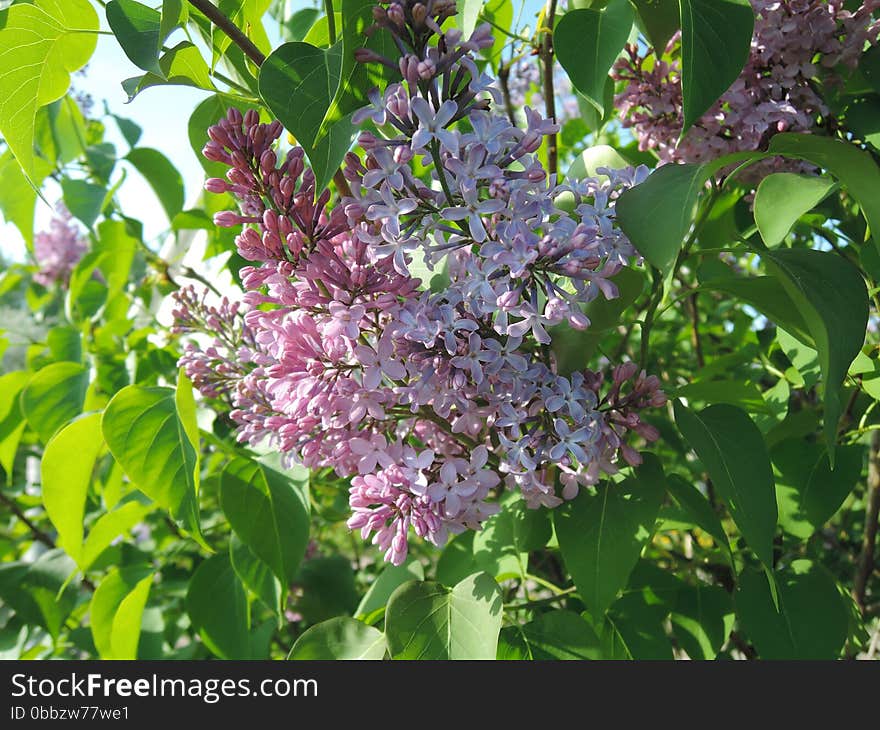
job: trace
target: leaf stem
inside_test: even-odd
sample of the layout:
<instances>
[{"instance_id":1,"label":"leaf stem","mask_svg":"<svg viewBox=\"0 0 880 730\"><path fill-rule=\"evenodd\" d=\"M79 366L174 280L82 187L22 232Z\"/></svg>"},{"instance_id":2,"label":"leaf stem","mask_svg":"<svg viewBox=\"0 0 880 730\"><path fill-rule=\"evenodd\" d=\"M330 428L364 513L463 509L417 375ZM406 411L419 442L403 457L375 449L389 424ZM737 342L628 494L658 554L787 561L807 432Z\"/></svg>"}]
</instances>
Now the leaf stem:
<instances>
[{"instance_id":1,"label":"leaf stem","mask_svg":"<svg viewBox=\"0 0 880 730\"><path fill-rule=\"evenodd\" d=\"M543 71L545 111L547 117L556 123L554 78L554 57L553 34L555 23L557 0L549 0L545 17L540 55L544 66ZM547 151L548 171L550 175L556 175L558 171L558 152L557 133L547 134Z\"/></svg>"},{"instance_id":2,"label":"leaf stem","mask_svg":"<svg viewBox=\"0 0 880 730\"><path fill-rule=\"evenodd\" d=\"M332 0L324 0L325 10L328 22L328 30L329 42L331 46L335 44L337 39L337 34L335 20L335 14Z\"/></svg>"}]
</instances>

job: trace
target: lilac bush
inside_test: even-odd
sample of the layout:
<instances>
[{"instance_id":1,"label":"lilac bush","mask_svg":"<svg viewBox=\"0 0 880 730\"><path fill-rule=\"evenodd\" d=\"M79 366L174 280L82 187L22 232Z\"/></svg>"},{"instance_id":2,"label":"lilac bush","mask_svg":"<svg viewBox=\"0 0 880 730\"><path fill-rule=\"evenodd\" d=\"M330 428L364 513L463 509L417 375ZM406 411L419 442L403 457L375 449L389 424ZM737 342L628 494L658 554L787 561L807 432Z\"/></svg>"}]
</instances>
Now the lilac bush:
<instances>
[{"instance_id":1,"label":"lilac bush","mask_svg":"<svg viewBox=\"0 0 880 730\"><path fill-rule=\"evenodd\" d=\"M560 181L549 175L536 154L543 138L559 126L526 107L524 129L496 110L501 101L493 79L479 70L475 55L494 42L489 25L479 26L467 40L456 30L441 31L440 23L455 11L455 3L438 2L428 6L394 1L375 9L376 27L390 31L401 54L396 60L362 49L357 60L398 69L403 80L371 93L371 104L356 114L364 160L349 152L343 170L352 194L331 205L331 191L318 190L301 148L277 151L281 123L261 124L255 111L231 111L210 129L204 156L230 166L226 179L207 180L208 191L233 193L240 209L216 214L217 225L244 226L236 240L239 253L253 264L242 270L244 301L211 306L191 289L177 296L177 332L209 332L214 341L203 349L191 341L181 363L203 394L227 399L242 442L270 444L292 463L331 468L351 481L349 527L372 539L393 564L405 561L410 531L440 547L450 534L477 528L498 509L496 498L502 488L518 489L530 507L554 507L625 464L640 464L639 444L659 438L657 430L642 419L642 411L666 403L658 381L631 362L561 375L550 346L556 337L591 326L584 307L598 297L616 298L615 275L625 266L639 265L638 255L615 222L615 197L647 176L647 169L599 170L599 177ZM561 197L575 202L560 208Z\"/></svg>"},{"instance_id":2,"label":"lilac bush","mask_svg":"<svg viewBox=\"0 0 880 730\"><path fill-rule=\"evenodd\" d=\"M679 141L682 125L682 96L679 58L680 32L672 37L661 59L655 58L651 50L630 44L615 65L612 77L626 84L614 100L624 126L632 130L642 150L653 150L663 162L703 162L734 152L765 149L770 137L779 132L810 132L829 124L828 90L841 87L844 75L856 67L866 44L875 44L880 33L880 22L871 17L880 2L867 0L851 11L842 0L751 0L756 18L749 59L736 81Z\"/></svg>"}]
</instances>

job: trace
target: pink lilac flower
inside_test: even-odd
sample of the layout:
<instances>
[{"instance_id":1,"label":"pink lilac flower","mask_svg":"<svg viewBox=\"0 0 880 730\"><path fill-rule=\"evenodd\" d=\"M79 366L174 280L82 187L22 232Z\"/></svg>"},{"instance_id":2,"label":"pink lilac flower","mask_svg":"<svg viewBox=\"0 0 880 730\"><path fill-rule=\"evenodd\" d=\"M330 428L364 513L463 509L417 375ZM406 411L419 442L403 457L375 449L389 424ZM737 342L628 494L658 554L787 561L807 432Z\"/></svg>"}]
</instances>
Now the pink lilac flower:
<instances>
[{"instance_id":1,"label":"pink lilac flower","mask_svg":"<svg viewBox=\"0 0 880 730\"><path fill-rule=\"evenodd\" d=\"M37 233L34 238L34 255L39 269L34 275L34 281L48 288L56 283L66 288L72 271L87 250L87 244L67 209L60 202L56 207L56 212L50 222L49 230Z\"/></svg>"},{"instance_id":2,"label":"pink lilac flower","mask_svg":"<svg viewBox=\"0 0 880 730\"><path fill-rule=\"evenodd\" d=\"M529 507L552 506L638 457L631 440L654 441L659 435L642 421L639 412L665 403L658 380L626 369L613 370L609 389L600 373L557 374L552 354L553 325L589 326L581 307L596 298L617 296L612 277L639 258L615 223L614 204L621 192L644 179L648 170L602 170L600 177L560 184L548 175L535 154L543 139L558 127L529 108L524 130L492 110L494 95L470 54L493 44L491 30L481 26L466 40L455 29L433 39L456 5L449 0L426 4L395 0L376 6L375 23L393 33L401 53L400 63L365 50L357 58L401 70L404 81L370 95L371 106L357 116L378 128L360 135L364 158L349 152L343 170L352 193L331 206L330 191L318 191L298 147L279 160L273 147L281 132L278 123L260 124L256 114L231 111L210 130L205 155L230 166L226 178L207 181L208 191L232 191L240 210L217 215L218 223L243 226L236 240L240 253L254 264L241 270L245 293L240 309L225 302L213 309L188 290L178 295L178 332L212 332L213 343L203 350L191 342L181 362L207 396L226 399L241 441L255 445L266 442L291 461L351 478L349 527L374 542L395 565L406 559L411 532L438 546L452 534L478 528L498 510L497 491L506 487L520 490ZM423 263L449 279L435 292L421 278ZM555 205L563 193L574 198L574 214Z\"/></svg>"},{"instance_id":3,"label":"pink lilac flower","mask_svg":"<svg viewBox=\"0 0 880 730\"><path fill-rule=\"evenodd\" d=\"M817 129L830 112L817 87L817 82L834 89L843 83L842 74L855 68L866 44L877 43L880 23L871 16L880 6L878 0L867 0L854 9L842 0L751 0L756 17L749 59L739 77L725 93L679 141L682 122L682 97L679 59L675 56L681 40L678 34L672 38L662 59L654 59L649 51L628 45L625 56L615 64L612 76L626 85L614 100L626 127L632 129L642 150L654 150L662 162L700 162L737 151L765 149L771 137L780 131L807 132ZM778 159L760 163L750 174L759 177L784 165L787 169L808 169L804 164Z\"/></svg>"}]
</instances>

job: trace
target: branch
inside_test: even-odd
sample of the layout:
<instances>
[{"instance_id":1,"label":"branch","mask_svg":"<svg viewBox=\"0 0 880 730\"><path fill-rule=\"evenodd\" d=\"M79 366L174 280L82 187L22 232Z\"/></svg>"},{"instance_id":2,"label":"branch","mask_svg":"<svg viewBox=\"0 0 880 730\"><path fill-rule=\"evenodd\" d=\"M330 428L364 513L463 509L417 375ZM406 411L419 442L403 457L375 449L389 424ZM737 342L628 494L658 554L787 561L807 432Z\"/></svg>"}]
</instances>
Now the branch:
<instances>
[{"instance_id":1,"label":"branch","mask_svg":"<svg viewBox=\"0 0 880 730\"><path fill-rule=\"evenodd\" d=\"M51 536L35 525L24 513L16 502L4 494L0 493L0 501L8 507L11 511L22 523L28 527L35 540L39 541L51 549L56 547L55 543Z\"/></svg>"},{"instance_id":2,"label":"branch","mask_svg":"<svg viewBox=\"0 0 880 730\"><path fill-rule=\"evenodd\" d=\"M15 501L4 494L0 493L0 502L6 505L11 511L30 531L35 540L43 544L50 549L55 549L57 545L51 536L40 528L24 514L20 507ZM81 584L89 590L94 592L95 584L83 575Z\"/></svg>"},{"instance_id":3,"label":"branch","mask_svg":"<svg viewBox=\"0 0 880 730\"><path fill-rule=\"evenodd\" d=\"M208 0L188 0L190 4L204 14L215 26L219 28L259 67L267 58L238 27L214 5Z\"/></svg>"},{"instance_id":4,"label":"branch","mask_svg":"<svg viewBox=\"0 0 880 730\"><path fill-rule=\"evenodd\" d=\"M874 567L874 558L878 525L878 515L880 515L880 431L875 431L872 436L869 456L865 523L861 551L857 564L852 593L854 599L864 614L865 608L865 601L868 583Z\"/></svg>"},{"instance_id":5,"label":"branch","mask_svg":"<svg viewBox=\"0 0 880 730\"><path fill-rule=\"evenodd\" d=\"M543 63L544 89L546 116L556 123L555 96L553 69L554 50L553 41L553 31L555 23L557 0L549 0L547 13L545 17L545 23L540 54ZM558 171L558 157L557 134L553 133L547 137L547 148L548 170L551 175L555 175Z\"/></svg>"},{"instance_id":6,"label":"branch","mask_svg":"<svg viewBox=\"0 0 880 730\"><path fill-rule=\"evenodd\" d=\"M505 109L509 120L512 125L516 125L516 120L510 94L509 82L510 70L510 65L500 62L497 75L501 89Z\"/></svg>"}]
</instances>

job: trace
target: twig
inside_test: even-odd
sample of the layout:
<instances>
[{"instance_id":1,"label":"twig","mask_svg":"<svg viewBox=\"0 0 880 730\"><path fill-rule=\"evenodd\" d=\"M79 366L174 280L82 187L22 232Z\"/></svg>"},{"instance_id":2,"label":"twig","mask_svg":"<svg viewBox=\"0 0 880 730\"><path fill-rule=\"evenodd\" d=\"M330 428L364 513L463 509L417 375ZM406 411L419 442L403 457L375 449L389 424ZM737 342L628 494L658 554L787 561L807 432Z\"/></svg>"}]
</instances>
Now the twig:
<instances>
[{"instance_id":1,"label":"twig","mask_svg":"<svg viewBox=\"0 0 880 730\"><path fill-rule=\"evenodd\" d=\"M751 645L747 643L743 637L739 635L735 630L730 633L730 642L745 655L746 659L752 660L757 658L757 654L755 650Z\"/></svg>"},{"instance_id":2,"label":"twig","mask_svg":"<svg viewBox=\"0 0 880 730\"><path fill-rule=\"evenodd\" d=\"M509 84L510 68L509 64L502 62L498 66L497 74L506 113L511 124L516 126L515 114L510 94Z\"/></svg>"},{"instance_id":3,"label":"twig","mask_svg":"<svg viewBox=\"0 0 880 730\"><path fill-rule=\"evenodd\" d=\"M705 364L701 338L699 330L699 313L697 301L697 294L693 294L690 299L691 329L691 338L694 349L698 367L702 369Z\"/></svg>"},{"instance_id":4,"label":"twig","mask_svg":"<svg viewBox=\"0 0 880 730\"><path fill-rule=\"evenodd\" d=\"M50 548L56 548L55 543L51 536L35 525L24 513L16 502L4 494L0 493L0 501L7 506L12 512L23 524L27 526L35 539Z\"/></svg>"},{"instance_id":5,"label":"twig","mask_svg":"<svg viewBox=\"0 0 880 730\"><path fill-rule=\"evenodd\" d=\"M29 529L35 540L43 544L50 549L54 549L58 546L50 535L35 525L24 513L16 502L4 494L0 493L0 502L6 505L19 520ZM89 590L94 592L95 586L90 579L83 576L80 583Z\"/></svg>"},{"instance_id":6,"label":"twig","mask_svg":"<svg viewBox=\"0 0 880 730\"><path fill-rule=\"evenodd\" d=\"M259 67L267 58L238 27L214 5L208 0L188 0L189 3L207 17L213 24L219 28Z\"/></svg>"},{"instance_id":7,"label":"twig","mask_svg":"<svg viewBox=\"0 0 880 730\"><path fill-rule=\"evenodd\" d=\"M548 0L548 10L546 15L540 54L543 64L544 96L546 116L556 123L555 94L553 73L554 69L553 61L554 57L553 34L556 12L557 0ZM556 175L558 171L558 158L557 133L547 135L547 148L548 170L551 175Z\"/></svg>"},{"instance_id":8,"label":"twig","mask_svg":"<svg viewBox=\"0 0 880 730\"><path fill-rule=\"evenodd\" d=\"M878 515L880 515L880 432L876 431L872 434L869 456L865 523L861 550L857 564L854 580L852 595L863 613L865 609L865 601L868 583L874 567L874 557L878 525Z\"/></svg>"}]
</instances>

